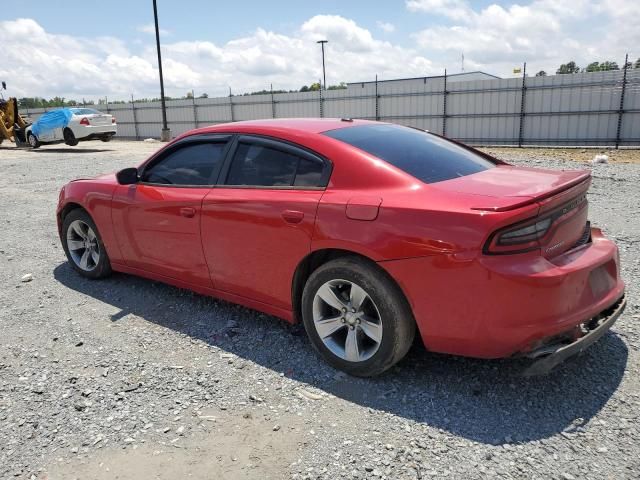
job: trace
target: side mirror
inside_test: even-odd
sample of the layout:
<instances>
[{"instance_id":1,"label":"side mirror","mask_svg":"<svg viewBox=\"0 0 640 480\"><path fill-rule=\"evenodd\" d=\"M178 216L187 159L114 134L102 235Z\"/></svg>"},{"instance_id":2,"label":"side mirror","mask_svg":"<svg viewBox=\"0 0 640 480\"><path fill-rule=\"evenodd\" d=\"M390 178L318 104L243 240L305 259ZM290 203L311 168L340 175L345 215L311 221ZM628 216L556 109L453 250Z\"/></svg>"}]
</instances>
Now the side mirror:
<instances>
[{"instance_id":1,"label":"side mirror","mask_svg":"<svg viewBox=\"0 0 640 480\"><path fill-rule=\"evenodd\" d=\"M138 183L139 179L138 169L134 167L126 168L117 172L116 177L119 184L124 185L129 185Z\"/></svg>"}]
</instances>

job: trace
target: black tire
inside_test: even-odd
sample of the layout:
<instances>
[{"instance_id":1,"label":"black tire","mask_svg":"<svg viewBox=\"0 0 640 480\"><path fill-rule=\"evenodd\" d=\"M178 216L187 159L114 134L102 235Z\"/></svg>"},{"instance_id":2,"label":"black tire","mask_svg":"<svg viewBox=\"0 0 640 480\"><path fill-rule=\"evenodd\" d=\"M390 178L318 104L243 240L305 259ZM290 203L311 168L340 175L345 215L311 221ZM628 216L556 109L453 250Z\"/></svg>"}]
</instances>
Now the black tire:
<instances>
[{"instance_id":1,"label":"black tire","mask_svg":"<svg viewBox=\"0 0 640 480\"><path fill-rule=\"evenodd\" d=\"M37 138L33 133L29 132L27 139L28 143L31 148L35 149L40 148L41 144Z\"/></svg>"},{"instance_id":2,"label":"black tire","mask_svg":"<svg viewBox=\"0 0 640 480\"><path fill-rule=\"evenodd\" d=\"M93 279L97 279L106 277L112 273L110 262L106 249L102 241L100 234L94 222L90 216L85 210L79 208L73 210L66 215L63 222L61 236L62 245L68 260L73 269L86 278ZM83 222L91 228L95 234L97 240L99 260L93 269L88 271L81 268L73 258L70 252L68 243L69 231L71 224L77 220Z\"/></svg>"},{"instance_id":3,"label":"black tire","mask_svg":"<svg viewBox=\"0 0 640 480\"><path fill-rule=\"evenodd\" d=\"M105 136L107 137L102 137L99 139L103 142L108 142L110 141L112 137L110 136Z\"/></svg>"},{"instance_id":4,"label":"black tire","mask_svg":"<svg viewBox=\"0 0 640 480\"><path fill-rule=\"evenodd\" d=\"M79 143L74 134L72 130L66 127L63 133L65 143L70 146L75 146Z\"/></svg>"},{"instance_id":5,"label":"black tire","mask_svg":"<svg viewBox=\"0 0 640 480\"><path fill-rule=\"evenodd\" d=\"M409 305L401 290L391 278L375 264L364 259L355 256L336 259L321 266L312 273L306 283L302 297L302 316L306 332L313 346L330 365L351 375L365 377L377 375L392 367L405 356L412 344L415 334L415 321ZM355 283L363 289L377 307L382 325L382 337L377 350L370 358L360 361L348 361L333 353L323 342L314 326L313 311L313 304L317 291L327 282L340 279Z\"/></svg>"}]
</instances>

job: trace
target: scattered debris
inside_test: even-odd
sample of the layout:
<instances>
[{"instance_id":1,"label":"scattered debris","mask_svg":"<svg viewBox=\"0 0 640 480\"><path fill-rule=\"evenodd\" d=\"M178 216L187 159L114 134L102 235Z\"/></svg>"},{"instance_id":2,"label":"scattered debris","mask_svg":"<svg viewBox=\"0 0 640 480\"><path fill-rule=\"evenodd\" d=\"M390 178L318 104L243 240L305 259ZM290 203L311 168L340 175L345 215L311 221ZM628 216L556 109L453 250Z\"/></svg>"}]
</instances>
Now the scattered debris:
<instances>
[{"instance_id":1,"label":"scattered debris","mask_svg":"<svg viewBox=\"0 0 640 480\"><path fill-rule=\"evenodd\" d=\"M609 160L609 156L605 154L599 154L595 155L592 161L592 164L607 164Z\"/></svg>"}]
</instances>

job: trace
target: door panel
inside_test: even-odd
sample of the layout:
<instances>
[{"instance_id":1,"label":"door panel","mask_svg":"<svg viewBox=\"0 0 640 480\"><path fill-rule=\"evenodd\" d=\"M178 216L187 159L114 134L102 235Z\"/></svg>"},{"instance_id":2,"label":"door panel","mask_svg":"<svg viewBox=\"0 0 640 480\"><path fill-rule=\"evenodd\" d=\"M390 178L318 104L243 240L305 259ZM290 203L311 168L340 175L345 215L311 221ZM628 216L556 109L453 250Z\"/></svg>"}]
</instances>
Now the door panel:
<instances>
[{"instance_id":1,"label":"door panel","mask_svg":"<svg viewBox=\"0 0 640 480\"><path fill-rule=\"evenodd\" d=\"M200 221L202 201L209 191L211 187L194 187L184 188L154 185L140 184L127 186L118 186L113 197L113 222L118 242L126 264L131 267L145 270L195 284L211 287L211 280L202 249L200 234Z\"/></svg>"},{"instance_id":2,"label":"door panel","mask_svg":"<svg viewBox=\"0 0 640 480\"><path fill-rule=\"evenodd\" d=\"M201 225L203 249L215 288L283 308L291 309L291 282L297 265L309 253L318 203L324 191L310 190L223 187L212 189L203 201Z\"/></svg>"}]
</instances>

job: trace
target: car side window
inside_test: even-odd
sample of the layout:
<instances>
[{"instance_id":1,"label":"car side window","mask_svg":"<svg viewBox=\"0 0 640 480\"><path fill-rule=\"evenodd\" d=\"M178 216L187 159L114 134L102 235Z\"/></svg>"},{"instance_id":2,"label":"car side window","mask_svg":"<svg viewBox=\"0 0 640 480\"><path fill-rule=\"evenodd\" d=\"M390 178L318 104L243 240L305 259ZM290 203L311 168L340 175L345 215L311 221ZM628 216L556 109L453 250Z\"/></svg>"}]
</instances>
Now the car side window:
<instances>
[{"instance_id":1,"label":"car side window","mask_svg":"<svg viewBox=\"0 0 640 480\"><path fill-rule=\"evenodd\" d=\"M215 183L217 175L222 165L226 142L209 142L186 144L173 151L144 171L142 177L143 182L159 184L196 186L203 185L211 185Z\"/></svg>"},{"instance_id":2,"label":"car side window","mask_svg":"<svg viewBox=\"0 0 640 480\"><path fill-rule=\"evenodd\" d=\"M323 173L326 167L321 160L304 157L288 152L257 143L256 144L240 141L235 152L227 178L226 185L275 187L282 186L315 187L323 186Z\"/></svg>"}]
</instances>

